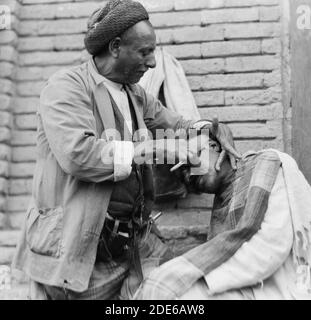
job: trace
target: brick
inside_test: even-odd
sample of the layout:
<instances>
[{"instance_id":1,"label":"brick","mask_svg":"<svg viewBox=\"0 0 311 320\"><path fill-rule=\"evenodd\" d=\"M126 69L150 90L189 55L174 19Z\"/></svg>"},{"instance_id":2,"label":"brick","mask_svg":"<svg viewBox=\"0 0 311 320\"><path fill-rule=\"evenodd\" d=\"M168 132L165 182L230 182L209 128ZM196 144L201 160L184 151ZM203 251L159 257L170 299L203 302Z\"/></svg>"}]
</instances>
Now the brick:
<instances>
[{"instance_id":1,"label":"brick","mask_svg":"<svg viewBox=\"0 0 311 320\"><path fill-rule=\"evenodd\" d=\"M15 45L17 41L17 33L12 30L2 30L0 34L1 34L0 39L0 45L8 45L15 46Z\"/></svg>"},{"instance_id":2,"label":"brick","mask_svg":"<svg viewBox=\"0 0 311 320\"><path fill-rule=\"evenodd\" d=\"M230 122L229 127L231 128L234 138L253 139L264 139L262 138L268 139L275 138L280 134L281 130L277 126L273 124L269 125L266 122L265 124L261 123L235 123L231 124Z\"/></svg>"},{"instance_id":3,"label":"brick","mask_svg":"<svg viewBox=\"0 0 311 320\"><path fill-rule=\"evenodd\" d=\"M42 90L46 83L45 81L28 81L26 82L19 82L17 85L17 92L19 96L29 97L32 96L39 96Z\"/></svg>"},{"instance_id":4,"label":"brick","mask_svg":"<svg viewBox=\"0 0 311 320\"><path fill-rule=\"evenodd\" d=\"M15 74L15 67L12 63L6 62L0 62L0 72L1 78L8 78L13 79Z\"/></svg>"},{"instance_id":5,"label":"brick","mask_svg":"<svg viewBox=\"0 0 311 320\"><path fill-rule=\"evenodd\" d=\"M10 172L10 178L32 178L35 167L35 163L11 163Z\"/></svg>"},{"instance_id":6,"label":"brick","mask_svg":"<svg viewBox=\"0 0 311 320\"><path fill-rule=\"evenodd\" d=\"M230 41L216 42L202 43L202 57L216 57L218 58L224 56L230 56L242 54L261 54L261 45L260 41L253 40L251 41Z\"/></svg>"},{"instance_id":7,"label":"brick","mask_svg":"<svg viewBox=\"0 0 311 320\"><path fill-rule=\"evenodd\" d=\"M26 147L14 147L12 150L12 160L17 163L18 162L22 162L35 161L37 156L37 150L35 146L28 146Z\"/></svg>"},{"instance_id":8,"label":"brick","mask_svg":"<svg viewBox=\"0 0 311 320\"><path fill-rule=\"evenodd\" d=\"M276 102L281 101L282 94L280 88L271 88L264 90L253 90L231 91L227 91L225 94L225 105L237 105L260 104L268 104Z\"/></svg>"},{"instance_id":9,"label":"brick","mask_svg":"<svg viewBox=\"0 0 311 320\"><path fill-rule=\"evenodd\" d=\"M0 142L7 142L9 143L11 138L11 134L10 129L2 127L4 128L1 128L0 126Z\"/></svg>"},{"instance_id":10,"label":"brick","mask_svg":"<svg viewBox=\"0 0 311 320\"><path fill-rule=\"evenodd\" d=\"M20 66L28 66L33 65L38 66L59 65L63 65L76 64L80 62L81 57L81 53L79 52L37 52L33 53L24 53L20 54Z\"/></svg>"},{"instance_id":11,"label":"brick","mask_svg":"<svg viewBox=\"0 0 311 320\"><path fill-rule=\"evenodd\" d=\"M11 212L8 214L9 218L9 222L8 222L11 229L18 230L20 230L24 223L25 219L25 215L27 210L25 208L23 211L17 212Z\"/></svg>"},{"instance_id":12,"label":"brick","mask_svg":"<svg viewBox=\"0 0 311 320\"><path fill-rule=\"evenodd\" d=\"M263 54L280 53L282 49L281 42L281 40L279 39L264 39L262 42L262 52Z\"/></svg>"},{"instance_id":13,"label":"brick","mask_svg":"<svg viewBox=\"0 0 311 320\"><path fill-rule=\"evenodd\" d=\"M9 146L5 144L0 144L0 160L9 161L11 160L11 150L10 146Z\"/></svg>"},{"instance_id":14,"label":"brick","mask_svg":"<svg viewBox=\"0 0 311 320\"><path fill-rule=\"evenodd\" d=\"M185 45L180 45L164 46L165 50L172 55L177 58L185 59L200 58L201 56L201 45L199 44L183 44Z\"/></svg>"},{"instance_id":15,"label":"brick","mask_svg":"<svg viewBox=\"0 0 311 320\"><path fill-rule=\"evenodd\" d=\"M8 186L8 180L4 178L0 178L0 194L5 195L7 194L9 189Z\"/></svg>"},{"instance_id":16,"label":"brick","mask_svg":"<svg viewBox=\"0 0 311 320\"><path fill-rule=\"evenodd\" d=\"M0 61L5 61L9 62L16 63L18 56L17 52L13 46L8 46L6 45L2 46L1 44L0 49Z\"/></svg>"},{"instance_id":17,"label":"brick","mask_svg":"<svg viewBox=\"0 0 311 320\"><path fill-rule=\"evenodd\" d=\"M69 3L59 4L39 5L34 5L24 6L19 18L24 20L31 19L37 20L40 19L50 19L71 18L75 18L88 17L99 7L99 3L90 1L82 3Z\"/></svg>"},{"instance_id":18,"label":"brick","mask_svg":"<svg viewBox=\"0 0 311 320\"><path fill-rule=\"evenodd\" d=\"M223 73L225 69L225 60L223 59L219 59L215 58L217 59L208 59L192 60L188 60L180 61L181 64L184 70L187 75L208 74L219 73Z\"/></svg>"},{"instance_id":19,"label":"brick","mask_svg":"<svg viewBox=\"0 0 311 320\"><path fill-rule=\"evenodd\" d=\"M37 115L35 114L28 114L26 115L16 115L15 120L16 129L17 128L23 130L29 130L36 129L37 127Z\"/></svg>"},{"instance_id":20,"label":"brick","mask_svg":"<svg viewBox=\"0 0 311 320\"><path fill-rule=\"evenodd\" d=\"M0 252L0 265L9 264L11 263L15 252L15 248L7 247L1 247Z\"/></svg>"},{"instance_id":21,"label":"brick","mask_svg":"<svg viewBox=\"0 0 311 320\"><path fill-rule=\"evenodd\" d=\"M192 90L202 90L223 89L227 89L250 88L257 88L263 86L263 81L264 77L262 73L252 73L248 74L236 74L218 75L196 76L188 76L189 83Z\"/></svg>"},{"instance_id":22,"label":"brick","mask_svg":"<svg viewBox=\"0 0 311 320\"><path fill-rule=\"evenodd\" d=\"M170 29L160 29L156 30L157 37L158 43L163 44L174 43L178 44L182 43L197 42L213 41L218 40L224 40L224 31L223 27L219 26L212 25L205 27L189 27Z\"/></svg>"},{"instance_id":23,"label":"brick","mask_svg":"<svg viewBox=\"0 0 311 320\"><path fill-rule=\"evenodd\" d=\"M268 106L253 106L233 107L211 108L200 108L199 111L202 118L210 118L214 115L218 115L219 121L224 122L247 121L255 121L274 120L283 118L283 109L281 103Z\"/></svg>"},{"instance_id":24,"label":"brick","mask_svg":"<svg viewBox=\"0 0 311 320\"><path fill-rule=\"evenodd\" d=\"M0 126L2 127L6 127L10 128L12 124L12 120L11 115L9 112L1 111L0 112Z\"/></svg>"},{"instance_id":25,"label":"brick","mask_svg":"<svg viewBox=\"0 0 311 320\"><path fill-rule=\"evenodd\" d=\"M279 0L224 0L224 6L227 7L242 7L247 6L264 5L271 5L271 6L279 4Z\"/></svg>"},{"instance_id":26,"label":"brick","mask_svg":"<svg viewBox=\"0 0 311 320\"><path fill-rule=\"evenodd\" d=\"M193 93L196 103L198 107L209 106L215 106L224 105L225 103L224 95L224 91L220 90L216 91L198 92L195 92Z\"/></svg>"},{"instance_id":27,"label":"brick","mask_svg":"<svg viewBox=\"0 0 311 320\"><path fill-rule=\"evenodd\" d=\"M210 9L215 8L219 8L224 6L224 0L197 0L193 1L189 0L175 0L174 2L174 6L175 10L187 10L210 8Z\"/></svg>"},{"instance_id":28,"label":"brick","mask_svg":"<svg viewBox=\"0 0 311 320\"><path fill-rule=\"evenodd\" d=\"M35 98L31 97L32 98L26 97L22 97L24 98L18 97L16 99L15 97L12 103L13 111L16 114L24 113L23 114L29 113L33 113L37 111L40 102L39 98Z\"/></svg>"},{"instance_id":29,"label":"brick","mask_svg":"<svg viewBox=\"0 0 311 320\"><path fill-rule=\"evenodd\" d=\"M59 3L68 2L68 0L23 0L23 5L35 4L39 4L43 3L44 4L55 3Z\"/></svg>"},{"instance_id":30,"label":"brick","mask_svg":"<svg viewBox=\"0 0 311 320\"><path fill-rule=\"evenodd\" d=\"M229 24L225 26L225 38L228 39L254 38L266 38L279 37L281 33L281 28L279 23L249 23L245 24L241 23L242 24Z\"/></svg>"},{"instance_id":31,"label":"brick","mask_svg":"<svg viewBox=\"0 0 311 320\"><path fill-rule=\"evenodd\" d=\"M8 189L10 195L17 195L30 194L32 190L32 179L11 179L9 183Z\"/></svg>"},{"instance_id":32,"label":"brick","mask_svg":"<svg viewBox=\"0 0 311 320\"><path fill-rule=\"evenodd\" d=\"M242 22L255 21L259 21L259 12L258 8L245 8L241 9L227 9L211 10L207 10L201 11L201 20L202 24L222 23L231 22Z\"/></svg>"},{"instance_id":33,"label":"brick","mask_svg":"<svg viewBox=\"0 0 311 320\"><path fill-rule=\"evenodd\" d=\"M200 12L198 11L190 11L186 14L183 12L178 12L158 13L150 14L150 21L155 28L162 27L184 26L191 25L200 25L201 23L201 19Z\"/></svg>"},{"instance_id":34,"label":"brick","mask_svg":"<svg viewBox=\"0 0 311 320\"><path fill-rule=\"evenodd\" d=\"M281 70L275 70L275 71L268 73L264 75L264 84L266 87L281 86L282 82Z\"/></svg>"},{"instance_id":35,"label":"brick","mask_svg":"<svg viewBox=\"0 0 311 320\"><path fill-rule=\"evenodd\" d=\"M91 58L91 55L85 50L84 49L81 53L81 63L83 63L87 61Z\"/></svg>"},{"instance_id":36,"label":"brick","mask_svg":"<svg viewBox=\"0 0 311 320\"><path fill-rule=\"evenodd\" d=\"M18 69L17 70L16 75L16 79L17 81L36 80L48 80L50 76L61 69L69 67L70 66L51 66L49 67L22 67Z\"/></svg>"},{"instance_id":37,"label":"brick","mask_svg":"<svg viewBox=\"0 0 311 320\"><path fill-rule=\"evenodd\" d=\"M4 177L7 178L9 175L9 163L6 161L0 161L0 177Z\"/></svg>"},{"instance_id":38,"label":"brick","mask_svg":"<svg viewBox=\"0 0 311 320\"><path fill-rule=\"evenodd\" d=\"M259 71L268 71L278 69L281 65L281 61L280 57L276 56L266 55L268 56L263 56L241 57L237 57L227 58L225 64L226 65L225 70L228 72L236 72Z\"/></svg>"},{"instance_id":39,"label":"brick","mask_svg":"<svg viewBox=\"0 0 311 320\"><path fill-rule=\"evenodd\" d=\"M174 0L159 0L155 1L145 0L138 0L146 9L149 13L152 12L164 12L173 10L174 6Z\"/></svg>"},{"instance_id":40,"label":"brick","mask_svg":"<svg viewBox=\"0 0 311 320\"><path fill-rule=\"evenodd\" d=\"M36 131L26 130L28 131L22 130L24 131L13 130L12 133L12 139L11 144L14 146L18 146L35 145L36 143L36 139L37 135Z\"/></svg>"},{"instance_id":41,"label":"brick","mask_svg":"<svg viewBox=\"0 0 311 320\"><path fill-rule=\"evenodd\" d=\"M0 246L3 247L15 247L17 244L20 234L20 232L15 230L3 230L5 231L0 231Z\"/></svg>"},{"instance_id":42,"label":"brick","mask_svg":"<svg viewBox=\"0 0 311 320\"><path fill-rule=\"evenodd\" d=\"M12 81L5 79L0 79L0 94L6 94L13 95L14 93L14 83Z\"/></svg>"},{"instance_id":43,"label":"brick","mask_svg":"<svg viewBox=\"0 0 311 320\"><path fill-rule=\"evenodd\" d=\"M274 7L263 7L259 8L259 11L260 21L279 21L281 16L281 14L280 7L278 6Z\"/></svg>"},{"instance_id":44,"label":"brick","mask_svg":"<svg viewBox=\"0 0 311 320\"><path fill-rule=\"evenodd\" d=\"M0 211L0 230L8 229L9 227L9 222L8 215L3 213L3 212Z\"/></svg>"},{"instance_id":45,"label":"brick","mask_svg":"<svg viewBox=\"0 0 311 320\"><path fill-rule=\"evenodd\" d=\"M86 32L87 24L87 19L58 19L60 20L38 21L23 21L22 25L19 29L19 36L33 36L44 35L67 34L80 34Z\"/></svg>"},{"instance_id":46,"label":"brick","mask_svg":"<svg viewBox=\"0 0 311 320\"><path fill-rule=\"evenodd\" d=\"M9 97L11 96L5 95L0 94L0 110L9 110L10 108L11 99L13 98Z\"/></svg>"},{"instance_id":47,"label":"brick","mask_svg":"<svg viewBox=\"0 0 311 320\"><path fill-rule=\"evenodd\" d=\"M1 212L6 212L7 210L7 197L6 197L2 195L0 195L0 212L3 211Z\"/></svg>"},{"instance_id":48,"label":"brick","mask_svg":"<svg viewBox=\"0 0 311 320\"><path fill-rule=\"evenodd\" d=\"M30 198L30 196L11 196L9 197L8 198L8 212L15 212L22 211L26 211L29 204Z\"/></svg>"}]
</instances>

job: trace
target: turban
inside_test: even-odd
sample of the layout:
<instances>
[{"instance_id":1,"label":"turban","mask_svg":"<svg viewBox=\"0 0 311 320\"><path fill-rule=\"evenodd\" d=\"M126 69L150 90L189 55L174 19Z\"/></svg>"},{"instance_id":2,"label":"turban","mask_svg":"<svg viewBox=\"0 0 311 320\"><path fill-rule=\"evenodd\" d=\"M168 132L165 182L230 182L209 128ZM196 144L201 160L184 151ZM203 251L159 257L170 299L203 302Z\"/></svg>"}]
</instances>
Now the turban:
<instances>
[{"instance_id":1,"label":"turban","mask_svg":"<svg viewBox=\"0 0 311 320\"><path fill-rule=\"evenodd\" d=\"M84 41L87 51L94 56L100 53L110 41L121 34L129 28L141 21L149 19L149 16L145 8L140 3L130 0L112 0L107 3L105 7L97 9L90 17L87 25L88 29Z\"/></svg>"}]
</instances>

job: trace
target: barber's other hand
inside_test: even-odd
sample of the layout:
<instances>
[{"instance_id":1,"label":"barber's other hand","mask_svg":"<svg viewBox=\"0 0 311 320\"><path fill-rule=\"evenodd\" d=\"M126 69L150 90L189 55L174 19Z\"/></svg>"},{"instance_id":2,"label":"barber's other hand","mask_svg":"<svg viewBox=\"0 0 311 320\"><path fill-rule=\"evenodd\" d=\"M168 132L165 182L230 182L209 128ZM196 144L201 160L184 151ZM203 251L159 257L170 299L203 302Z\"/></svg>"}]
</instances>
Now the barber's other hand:
<instances>
[{"instance_id":1,"label":"barber's other hand","mask_svg":"<svg viewBox=\"0 0 311 320\"><path fill-rule=\"evenodd\" d=\"M241 159L241 155L236 151L231 130L230 129L227 125L221 123L220 124L217 116L214 116L213 119L212 123L212 127L210 129L211 134L217 139L221 146L222 150L215 166L215 170L219 171L222 163L225 159L228 154L229 158L231 165L234 170L236 170L236 159Z\"/></svg>"}]
</instances>

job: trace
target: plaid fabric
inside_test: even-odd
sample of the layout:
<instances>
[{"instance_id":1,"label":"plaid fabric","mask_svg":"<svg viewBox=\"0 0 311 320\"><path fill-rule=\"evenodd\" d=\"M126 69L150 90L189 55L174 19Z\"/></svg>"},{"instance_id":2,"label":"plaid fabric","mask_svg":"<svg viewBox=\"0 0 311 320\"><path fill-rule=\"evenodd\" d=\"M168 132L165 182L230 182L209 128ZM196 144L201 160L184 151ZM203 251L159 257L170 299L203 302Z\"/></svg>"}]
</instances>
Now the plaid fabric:
<instances>
[{"instance_id":1,"label":"plaid fabric","mask_svg":"<svg viewBox=\"0 0 311 320\"><path fill-rule=\"evenodd\" d=\"M258 231L264 218L268 205L269 197L281 164L278 155L274 152L270 151L254 155L250 155L242 160L233 182L232 195L228 197L230 201L224 200L222 207L220 199L216 197L215 202L217 209L212 212L211 228L212 232L212 238L205 243L191 250L182 256L174 259L154 270L150 276L146 279L135 297L137 299L175 299L181 296L190 289L195 282L208 273L222 264L235 254L236 251Z\"/></svg>"}]
</instances>

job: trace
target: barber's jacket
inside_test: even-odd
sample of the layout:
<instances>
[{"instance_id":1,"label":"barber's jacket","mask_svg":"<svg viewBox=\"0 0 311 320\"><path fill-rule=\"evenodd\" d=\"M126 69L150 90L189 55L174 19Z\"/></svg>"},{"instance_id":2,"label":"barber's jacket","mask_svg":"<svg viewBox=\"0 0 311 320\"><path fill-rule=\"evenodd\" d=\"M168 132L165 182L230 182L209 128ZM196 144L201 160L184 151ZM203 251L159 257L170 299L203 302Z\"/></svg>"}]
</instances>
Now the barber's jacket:
<instances>
[{"instance_id":1,"label":"barber's jacket","mask_svg":"<svg viewBox=\"0 0 311 320\"><path fill-rule=\"evenodd\" d=\"M26 216L21 237L13 263L13 268L25 271L30 278L41 283L68 288L80 292L87 289L90 276L94 265L98 240L103 224L113 186L113 182L124 179L130 174L130 170L123 170L118 167L118 175L115 174L115 161L102 161L110 156L109 152L121 149L107 147L114 143L108 141L115 126L115 122L109 94L92 60L86 63L57 73L51 77L41 94L40 105L38 112L37 161L34 176L32 197ZM149 95L139 85L128 85L126 89L134 107L139 129L144 130L166 129L170 128L175 130L181 128L188 129L193 123L163 107L160 102ZM120 156L114 153L113 158Z\"/></svg>"}]
</instances>

